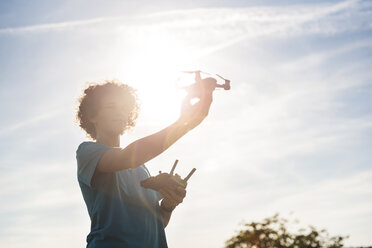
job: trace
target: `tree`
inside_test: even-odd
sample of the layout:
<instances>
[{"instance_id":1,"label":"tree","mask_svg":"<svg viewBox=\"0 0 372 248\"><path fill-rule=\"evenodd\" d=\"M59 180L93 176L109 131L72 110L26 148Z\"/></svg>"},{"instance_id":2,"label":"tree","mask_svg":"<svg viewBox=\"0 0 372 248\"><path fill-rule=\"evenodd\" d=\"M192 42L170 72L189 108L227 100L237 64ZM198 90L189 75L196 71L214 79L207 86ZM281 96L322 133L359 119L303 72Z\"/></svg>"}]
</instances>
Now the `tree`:
<instances>
[{"instance_id":1,"label":"tree","mask_svg":"<svg viewBox=\"0 0 372 248\"><path fill-rule=\"evenodd\" d=\"M349 237L346 236L338 236L330 237L328 233L325 229L319 230L312 226L306 229L300 229L295 233L291 233L287 228L288 220L283 218L279 218L279 214L275 214L274 216L267 218L260 222L243 223L244 228L236 233L238 234L226 241L226 248L306 248L310 247L319 248L336 248L343 247L343 240Z\"/></svg>"}]
</instances>

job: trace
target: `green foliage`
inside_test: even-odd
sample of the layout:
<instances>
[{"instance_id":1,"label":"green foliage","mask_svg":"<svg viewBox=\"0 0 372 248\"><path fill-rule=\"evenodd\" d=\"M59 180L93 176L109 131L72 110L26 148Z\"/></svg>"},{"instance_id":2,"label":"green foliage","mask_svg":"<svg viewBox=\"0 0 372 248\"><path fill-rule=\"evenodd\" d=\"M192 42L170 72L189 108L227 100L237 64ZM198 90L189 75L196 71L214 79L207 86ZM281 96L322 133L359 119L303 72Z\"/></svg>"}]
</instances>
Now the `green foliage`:
<instances>
[{"instance_id":1,"label":"green foliage","mask_svg":"<svg viewBox=\"0 0 372 248\"><path fill-rule=\"evenodd\" d=\"M226 241L226 248L307 248L311 247L318 248L336 248L343 247L343 242L348 236L338 236L330 237L327 231L323 229L319 230L311 226L307 229L300 229L295 233L291 233L287 228L288 220L281 218L280 219L278 214L265 219L261 222L243 223L244 228L237 233L237 235Z\"/></svg>"}]
</instances>

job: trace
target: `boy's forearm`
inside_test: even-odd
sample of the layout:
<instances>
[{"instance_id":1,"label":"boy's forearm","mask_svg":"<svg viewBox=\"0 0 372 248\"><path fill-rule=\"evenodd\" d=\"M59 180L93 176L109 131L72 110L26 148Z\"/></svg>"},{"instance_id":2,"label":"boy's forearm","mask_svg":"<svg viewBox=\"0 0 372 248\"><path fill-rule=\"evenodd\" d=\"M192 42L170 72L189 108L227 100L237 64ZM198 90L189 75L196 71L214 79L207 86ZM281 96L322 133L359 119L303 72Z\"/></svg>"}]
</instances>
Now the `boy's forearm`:
<instances>
[{"instance_id":1,"label":"boy's forearm","mask_svg":"<svg viewBox=\"0 0 372 248\"><path fill-rule=\"evenodd\" d=\"M170 220L170 219L172 212L168 212L162 209L161 208L161 213L162 215L164 228L167 226Z\"/></svg>"},{"instance_id":2,"label":"boy's forearm","mask_svg":"<svg viewBox=\"0 0 372 248\"><path fill-rule=\"evenodd\" d=\"M132 169L141 165L154 158L163 152L189 131L188 127L182 123L176 122L164 129L154 134L147 136L136 141L132 143L123 150L123 156L126 160L129 158Z\"/></svg>"},{"instance_id":3,"label":"boy's forearm","mask_svg":"<svg viewBox=\"0 0 372 248\"><path fill-rule=\"evenodd\" d=\"M163 220L164 227L166 227L168 224L170 220L172 213L174 209L175 208L171 209L168 209L164 208L161 204L160 206L160 210Z\"/></svg>"}]
</instances>

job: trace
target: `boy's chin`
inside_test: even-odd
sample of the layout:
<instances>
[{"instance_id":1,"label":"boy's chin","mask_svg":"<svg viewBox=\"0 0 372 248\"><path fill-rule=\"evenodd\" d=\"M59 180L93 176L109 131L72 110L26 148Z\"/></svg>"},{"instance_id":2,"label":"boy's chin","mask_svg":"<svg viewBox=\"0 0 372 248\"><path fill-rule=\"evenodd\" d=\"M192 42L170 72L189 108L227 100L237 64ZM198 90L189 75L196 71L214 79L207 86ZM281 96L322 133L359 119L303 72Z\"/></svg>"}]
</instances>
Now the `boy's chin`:
<instances>
[{"instance_id":1,"label":"boy's chin","mask_svg":"<svg viewBox=\"0 0 372 248\"><path fill-rule=\"evenodd\" d=\"M122 135L125 131L125 127L113 127L111 130L112 135Z\"/></svg>"}]
</instances>

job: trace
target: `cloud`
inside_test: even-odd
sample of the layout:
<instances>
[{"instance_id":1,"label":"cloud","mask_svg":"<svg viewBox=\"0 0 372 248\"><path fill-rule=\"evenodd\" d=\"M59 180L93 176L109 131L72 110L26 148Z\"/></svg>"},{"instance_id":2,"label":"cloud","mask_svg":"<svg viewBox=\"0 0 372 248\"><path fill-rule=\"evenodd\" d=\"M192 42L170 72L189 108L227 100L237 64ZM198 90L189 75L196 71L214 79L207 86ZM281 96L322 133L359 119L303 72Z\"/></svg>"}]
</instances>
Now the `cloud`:
<instances>
[{"instance_id":1,"label":"cloud","mask_svg":"<svg viewBox=\"0 0 372 248\"><path fill-rule=\"evenodd\" d=\"M35 117L30 118L30 119L19 121L18 122L7 127L2 127L2 129L0 131L0 136L4 135L8 135L15 131L16 131L24 127L28 127L30 125L39 123L39 122L47 120L52 118L66 111L65 109L56 109L56 110L41 114Z\"/></svg>"},{"instance_id":2,"label":"cloud","mask_svg":"<svg viewBox=\"0 0 372 248\"><path fill-rule=\"evenodd\" d=\"M191 41L195 60L202 58L245 41L259 38L276 36L276 37L293 35L292 36L319 34L333 34L354 30L363 30L370 29L371 23L367 21L369 18L370 14L364 12L364 8L369 7L368 3L356 1L346 1L336 4L322 4L318 5L314 4L279 7L265 7L204 9L184 10L180 10L154 14L141 18L141 22L135 24L139 29L138 33L145 32L147 36L157 32L169 32L181 42L186 41Z\"/></svg>"},{"instance_id":3,"label":"cloud","mask_svg":"<svg viewBox=\"0 0 372 248\"><path fill-rule=\"evenodd\" d=\"M1 201L4 203L0 206L0 214L2 221L0 225L0 245L8 247L21 247L28 243L35 247L39 245L58 240L61 234L70 236L74 241L75 245L79 243L83 246L84 237L87 233L89 225L82 199L80 195L75 173L71 173L71 171L76 172L75 165L75 161L68 161L65 163L44 163L40 164L19 162L9 163L3 166L7 166L7 173L0 176L0 184L2 187L0 194ZM61 240L62 244L66 244L70 241Z\"/></svg>"},{"instance_id":4,"label":"cloud","mask_svg":"<svg viewBox=\"0 0 372 248\"><path fill-rule=\"evenodd\" d=\"M237 42L244 37L280 32L314 21L320 21L326 17L338 19L338 14L345 12L349 15L361 15L360 11L366 6L370 6L368 3L352 0L348 0L334 4L313 4L279 7L260 7L238 8L211 8L169 11L131 17L124 16L108 17L104 17L82 20L41 24L28 26L4 28L0 29L0 34L16 34L38 32L42 31L65 30L71 28L82 28L96 24L105 24L96 26L98 30L121 27L125 29L128 28L140 28L153 30L166 29L174 31L186 32L186 33L204 29L213 30L226 36L232 36L239 37L228 41L231 43ZM346 24L332 23L332 26L336 25L339 29ZM367 27L372 25L367 23Z\"/></svg>"},{"instance_id":5,"label":"cloud","mask_svg":"<svg viewBox=\"0 0 372 248\"><path fill-rule=\"evenodd\" d=\"M62 22L52 23L41 24L28 26L14 27L4 28L0 29L0 35L3 34L7 34L9 35L14 34L18 34L31 33L45 31L52 31L63 30L76 27L80 27L101 23L107 22L120 19L123 19L123 17L105 17L107 18L101 17L103 18L98 18L83 20Z\"/></svg>"}]
</instances>

